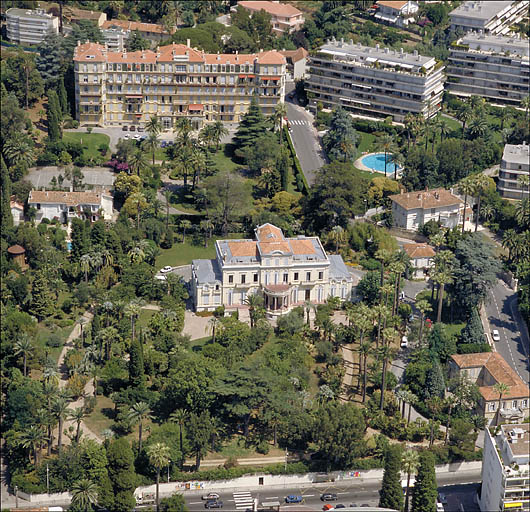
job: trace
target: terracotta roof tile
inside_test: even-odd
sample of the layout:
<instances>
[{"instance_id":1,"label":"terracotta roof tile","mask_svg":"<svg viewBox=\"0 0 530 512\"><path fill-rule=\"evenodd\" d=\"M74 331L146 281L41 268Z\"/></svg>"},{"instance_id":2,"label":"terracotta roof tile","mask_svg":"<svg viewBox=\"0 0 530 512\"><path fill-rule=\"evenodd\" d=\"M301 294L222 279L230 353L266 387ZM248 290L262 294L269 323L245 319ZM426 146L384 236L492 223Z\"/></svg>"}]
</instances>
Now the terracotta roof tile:
<instances>
[{"instance_id":1,"label":"terracotta roof tile","mask_svg":"<svg viewBox=\"0 0 530 512\"><path fill-rule=\"evenodd\" d=\"M305 48L301 47L296 50L283 50L279 51L280 54L287 58L291 59L293 63L303 59L307 57L309 53Z\"/></svg>"},{"instance_id":2,"label":"terracotta roof tile","mask_svg":"<svg viewBox=\"0 0 530 512\"><path fill-rule=\"evenodd\" d=\"M259 246L260 253L263 255L270 255L278 251L284 254L291 254L291 248L288 241L284 241L262 242L258 242Z\"/></svg>"},{"instance_id":3,"label":"terracotta roof tile","mask_svg":"<svg viewBox=\"0 0 530 512\"><path fill-rule=\"evenodd\" d=\"M74 52L73 60L77 61L90 62L88 61L102 62L106 61L105 52L105 48L103 45L96 43L89 42L87 43L81 44L75 47Z\"/></svg>"},{"instance_id":4,"label":"terracotta roof tile","mask_svg":"<svg viewBox=\"0 0 530 512\"><path fill-rule=\"evenodd\" d=\"M289 17L299 15L303 13L292 5L287 3L278 3L270 1L250 0L243 0L238 2L238 6L239 5L247 9L255 11L264 10L270 14L276 16L284 16Z\"/></svg>"},{"instance_id":5,"label":"terracotta roof tile","mask_svg":"<svg viewBox=\"0 0 530 512\"><path fill-rule=\"evenodd\" d=\"M289 242L292 249L293 254L298 255L302 255L315 254L315 249L311 239L306 240L294 239L289 239Z\"/></svg>"},{"instance_id":6,"label":"terracotta roof tile","mask_svg":"<svg viewBox=\"0 0 530 512\"><path fill-rule=\"evenodd\" d=\"M405 6L408 2L407 0L402 1L386 0L382 0L377 2L378 7L379 6L384 6L399 10Z\"/></svg>"},{"instance_id":7,"label":"terracotta roof tile","mask_svg":"<svg viewBox=\"0 0 530 512\"><path fill-rule=\"evenodd\" d=\"M128 30L132 31L137 30L140 32L147 32L163 34L168 34L167 30L162 26L164 25L124 20L117 20L116 19L105 21L102 25L102 29L106 29L114 27L119 27Z\"/></svg>"},{"instance_id":8,"label":"terracotta roof tile","mask_svg":"<svg viewBox=\"0 0 530 512\"><path fill-rule=\"evenodd\" d=\"M234 257L257 257L257 242L253 241L231 241L227 243L230 251Z\"/></svg>"},{"instance_id":9,"label":"terracotta roof tile","mask_svg":"<svg viewBox=\"0 0 530 512\"><path fill-rule=\"evenodd\" d=\"M285 57L275 50L264 52L258 54L258 64L285 64L286 62Z\"/></svg>"},{"instance_id":10,"label":"terracotta roof tile","mask_svg":"<svg viewBox=\"0 0 530 512\"><path fill-rule=\"evenodd\" d=\"M102 194L94 192L75 192L53 191L42 191L32 190L29 196L28 203L33 204L37 203L42 204L65 204L69 206L76 206L82 204L99 205L101 204Z\"/></svg>"},{"instance_id":11,"label":"terracotta roof tile","mask_svg":"<svg viewBox=\"0 0 530 512\"><path fill-rule=\"evenodd\" d=\"M24 205L16 201L10 201L10 208L14 208L17 209L22 210L24 209Z\"/></svg>"},{"instance_id":12,"label":"terracotta roof tile","mask_svg":"<svg viewBox=\"0 0 530 512\"><path fill-rule=\"evenodd\" d=\"M409 244L404 244L403 249L411 259L422 258L430 258L435 256L435 252L432 247L426 244L414 243Z\"/></svg>"},{"instance_id":13,"label":"terracotta roof tile","mask_svg":"<svg viewBox=\"0 0 530 512\"><path fill-rule=\"evenodd\" d=\"M463 202L449 191L442 188L437 189L390 195L389 198L407 210L420 208L425 209L447 206L458 205Z\"/></svg>"},{"instance_id":14,"label":"terracotta roof tile","mask_svg":"<svg viewBox=\"0 0 530 512\"><path fill-rule=\"evenodd\" d=\"M267 241L280 240L284 240L284 236L281 229L269 223L267 223L257 227L255 231L257 239L264 242Z\"/></svg>"},{"instance_id":15,"label":"terracotta roof tile","mask_svg":"<svg viewBox=\"0 0 530 512\"><path fill-rule=\"evenodd\" d=\"M173 56L176 55L180 56L185 55L188 51L189 62L203 62L204 60L203 52L198 51L183 44L178 44L174 43L169 45L159 47L158 52L160 56L156 59L160 62L173 62Z\"/></svg>"}]
</instances>

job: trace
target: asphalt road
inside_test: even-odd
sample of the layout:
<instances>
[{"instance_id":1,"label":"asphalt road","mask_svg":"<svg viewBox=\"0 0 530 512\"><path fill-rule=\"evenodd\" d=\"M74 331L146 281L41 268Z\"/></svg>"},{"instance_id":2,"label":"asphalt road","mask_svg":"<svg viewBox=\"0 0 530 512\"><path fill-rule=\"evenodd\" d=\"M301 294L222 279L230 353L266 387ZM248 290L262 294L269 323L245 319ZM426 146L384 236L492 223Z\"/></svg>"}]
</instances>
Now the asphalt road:
<instances>
[{"instance_id":1,"label":"asphalt road","mask_svg":"<svg viewBox=\"0 0 530 512\"><path fill-rule=\"evenodd\" d=\"M275 501L282 503L281 511L298 512L306 512L321 511L324 503L320 501L320 495L325 492L337 493L338 501L331 504L341 503L349 507L350 503L377 505L379 500L379 491L382 482L378 480L352 480L347 482L311 485L306 487L271 487L245 492L234 492L217 491L224 505L222 511L243 511L251 507L252 499L258 498L259 503ZM439 490L447 496L446 512L460 512L460 502L464 505L466 512L479 511L472 507L474 493L476 489L476 483L480 482L481 476L480 470L439 473L437 479ZM185 497L190 511L205 510L201 496L209 491L201 491ZM304 503L285 505L284 497L291 494L304 496Z\"/></svg>"},{"instance_id":2,"label":"asphalt road","mask_svg":"<svg viewBox=\"0 0 530 512\"><path fill-rule=\"evenodd\" d=\"M499 280L495 286L490 291L488 295L488 300L485 305L486 312L491 329L498 329L500 336L500 341L495 343L495 348L504 358L508 363L526 383L530 382L529 363L528 357L530 353L529 346L529 341L526 329L517 308L517 294L506 285L503 281Z\"/></svg>"},{"instance_id":3,"label":"asphalt road","mask_svg":"<svg viewBox=\"0 0 530 512\"><path fill-rule=\"evenodd\" d=\"M316 175L316 171L326 163L324 154L320 144L317 132L312 123L314 118L302 107L295 104L291 98L286 98L285 106L286 104L287 115L290 125L290 135L303 172L309 186L314 183Z\"/></svg>"}]
</instances>

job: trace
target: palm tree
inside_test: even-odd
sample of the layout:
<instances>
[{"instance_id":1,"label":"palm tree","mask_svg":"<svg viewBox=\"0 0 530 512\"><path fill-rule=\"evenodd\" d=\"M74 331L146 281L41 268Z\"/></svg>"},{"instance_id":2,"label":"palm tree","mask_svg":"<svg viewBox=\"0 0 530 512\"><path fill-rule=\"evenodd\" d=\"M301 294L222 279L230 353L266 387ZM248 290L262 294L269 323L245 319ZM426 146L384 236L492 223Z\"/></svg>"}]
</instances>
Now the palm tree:
<instances>
[{"instance_id":1,"label":"palm tree","mask_svg":"<svg viewBox=\"0 0 530 512\"><path fill-rule=\"evenodd\" d=\"M90 270L91 266L91 258L90 254L85 254L80 257L80 265L81 269L84 273L86 284L88 281L88 271Z\"/></svg>"},{"instance_id":2,"label":"palm tree","mask_svg":"<svg viewBox=\"0 0 530 512\"><path fill-rule=\"evenodd\" d=\"M405 160L403 154L398 151L394 151L390 156L389 160L394 166L394 180L398 181L397 180L397 174L398 168L402 168L403 165Z\"/></svg>"},{"instance_id":3,"label":"palm tree","mask_svg":"<svg viewBox=\"0 0 530 512\"><path fill-rule=\"evenodd\" d=\"M47 435L43 429L36 425L31 425L30 427L23 430L20 434L18 441L19 445L24 449L28 449L32 452L34 465L37 466L39 461L39 451L41 447L47 440Z\"/></svg>"},{"instance_id":4,"label":"palm tree","mask_svg":"<svg viewBox=\"0 0 530 512\"><path fill-rule=\"evenodd\" d=\"M473 112L470 105L467 103L463 103L459 109L456 114L456 118L463 124L463 134L465 134L466 124L471 120L473 116Z\"/></svg>"},{"instance_id":5,"label":"palm tree","mask_svg":"<svg viewBox=\"0 0 530 512\"><path fill-rule=\"evenodd\" d=\"M413 393L409 391L407 391L407 401L409 405L407 420L407 425L410 423L412 407L417 404L418 400L417 396Z\"/></svg>"},{"instance_id":6,"label":"palm tree","mask_svg":"<svg viewBox=\"0 0 530 512\"><path fill-rule=\"evenodd\" d=\"M442 309L445 285L453 283L453 273L451 268L443 268L434 271L433 280L439 286L438 299L437 319L437 323L441 322Z\"/></svg>"},{"instance_id":7,"label":"palm tree","mask_svg":"<svg viewBox=\"0 0 530 512\"><path fill-rule=\"evenodd\" d=\"M394 140L392 136L386 133L378 137L377 143L377 147L384 152L385 158L385 178L387 175L387 164L388 160L387 157L387 153L391 152L395 147Z\"/></svg>"},{"instance_id":8,"label":"palm tree","mask_svg":"<svg viewBox=\"0 0 530 512\"><path fill-rule=\"evenodd\" d=\"M130 318L131 322L131 335L133 340L135 340L135 323L141 311L141 305L137 302L130 302L125 308L125 314Z\"/></svg>"},{"instance_id":9,"label":"palm tree","mask_svg":"<svg viewBox=\"0 0 530 512\"><path fill-rule=\"evenodd\" d=\"M191 122L188 118L182 117L181 117L177 119L175 124L175 128L179 137L183 135L184 134L189 134L192 130L192 126Z\"/></svg>"},{"instance_id":10,"label":"palm tree","mask_svg":"<svg viewBox=\"0 0 530 512\"><path fill-rule=\"evenodd\" d=\"M69 412L67 399L63 396L58 396L53 403L52 407L52 411L55 416L58 420L58 443L57 445L59 453L60 454L62 450L62 439L64 420Z\"/></svg>"},{"instance_id":11,"label":"palm tree","mask_svg":"<svg viewBox=\"0 0 530 512\"><path fill-rule=\"evenodd\" d=\"M186 231L192 227L191 221L185 219L180 222L180 226L183 231L183 236L182 243L186 243L185 242Z\"/></svg>"},{"instance_id":12,"label":"palm tree","mask_svg":"<svg viewBox=\"0 0 530 512\"><path fill-rule=\"evenodd\" d=\"M530 198L523 198L515 207L515 218L518 224L522 229L526 229L530 228Z\"/></svg>"},{"instance_id":13,"label":"palm tree","mask_svg":"<svg viewBox=\"0 0 530 512\"><path fill-rule=\"evenodd\" d=\"M132 154L129 158L128 163L130 168L132 172L137 174L139 177L141 172L147 168L148 164L145 153L141 148L137 148Z\"/></svg>"},{"instance_id":14,"label":"palm tree","mask_svg":"<svg viewBox=\"0 0 530 512\"><path fill-rule=\"evenodd\" d=\"M28 136L21 132L15 132L4 142L3 149L4 155L7 157L9 166L13 166L19 164L28 167L33 164L35 158L32 141Z\"/></svg>"},{"instance_id":15,"label":"palm tree","mask_svg":"<svg viewBox=\"0 0 530 512\"><path fill-rule=\"evenodd\" d=\"M404 122L405 128L407 132L407 148L410 149L410 146L411 136L414 131L414 129L415 119L413 114L409 112L405 115Z\"/></svg>"},{"instance_id":16,"label":"palm tree","mask_svg":"<svg viewBox=\"0 0 530 512\"><path fill-rule=\"evenodd\" d=\"M372 307L373 313L377 319L377 330L376 345L376 349L378 349L381 336L382 327L383 323L386 323L386 319L388 315L389 311L387 307L383 303L379 303Z\"/></svg>"},{"instance_id":17,"label":"palm tree","mask_svg":"<svg viewBox=\"0 0 530 512\"><path fill-rule=\"evenodd\" d=\"M169 228L169 212L171 195L171 191L167 189L163 191L163 195L165 199L166 205L166 230L170 229Z\"/></svg>"},{"instance_id":18,"label":"palm tree","mask_svg":"<svg viewBox=\"0 0 530 512\"><path fill-rule=\"evenodd\" d=\"M209 238L211 238L214 226L211 220L209 218L200 222L200 228L203 232L205 236L204 241L205 247L208 247L208 242Z\"/></svg>"},{"instance_id":19,"label":"palm tree","mask_svg":"<svg viewBox=\"0 0 530 512\"><path fill-rule=\"evenodd\" d=\"M522 174L517 177L517 183L521 190L521 201L523 200L525 191L528 192L528 188L530 183L530 178L529 174Z\"/></svg>"},{"instance_id":20,"label":"palm tree","mask_svg":"<svg viewBox=\"0 0 530 512\"><path fill-rule=\"evenodd\" d=\"M199 139L203 145L207 147L208 150L210 150L211 146L215 139L214 133L214 125L208 124L209 125L206 125L200 130L199 135Z\"/></svg>"},{"instance_id":21,"label":"palm tree","mask_svg":"<svg viewBox=\"0 0 530 512\"><path fill-rule=\"evenodd\" d=\"M362 402L365 403L366 399L367 377L367 363L368 357L372 351L372 347L370 341L361 342L358 349L359 355L362 362L362 373L363 377L362 398Z\"/></svg>"},{"instance_id":22,"label":"palm tree","mask_svg":"<svg viewBox=\"0 0 530 512\"><path fill-rule=\"evenodd\" d=\"M469 123L468 131L472 138L476 138L484 136L488 127L487 120L482 116L477 116L472 119Z\"/></svg>"},{"instance_id":23,"label":"palm tree","mask_svg":"<svg viewBox=\"0 0 530 512\"><path fill-rule=\"evenodd\" d=\"M222 122L222 121L218 120L217 119L212 126L212 138L216 145L216 149L218 150L220 145L221 139L229 133Z\"/></svg>"},{"instance_id":24,"label":"palm tree","mask_svg":"<svg viewBox=\"0 0 530 512\"><path fill-rule=\"evenodd\" d=\"M487 222L491 221L494 217L495 213L495 209L491 204L487 204L483 206L482 207L482 212L481 210L482 218Z\"/></svg>"},{"instance_id":25,"label":"palm tree","mask_svg":"<svg viewBox=\"0 0 530 512\"><path fill-rule=\"evenodd\" d=\"M442 144L444 139L451 131L450 127L446 119L440 116L437 121L437 125L438 131L440 134L440 140Z\"/></svg>"},{"instance_id":26,"label":"palm tree","mask_svg":"<svg viewBox=\"0 0 530 512\"><path fill-rule=\"evenodd\" d=\"M421 315L419 333L419 346L421 347L422 343L422 339L423 331L425 320L425 314L433 310L430 303L427 300L423 299L419 300L415 303L415 307L417 308Z\"/></svg>"},{"instance_id":27,"label":"palm tree","mask_svg":"<svg viewBox=\"0 0 530 512\"><path fill-rule=\"evenodd\" d=\"M284 103L277 103L274 109L274 112L272 116L274 128L274 130L278 129L280 132L280 144L282 144L282 129L283 119L286 117L287 113L286 107Z\"/></svg>"},{"instance_id":28,"label":"palm tree","mask_svg":"<svg viewBox=\"0 0 530 512\"><path fill-rule=\"evenodd\" d=\"M23 355L23 374L25 378L27 375L27 359L33 352L34 348L31 339L24 333L22 333L14 344L14 351L15 355Z\"/></svg>"},{"instance_id":29,"label":"palm tree","mask_svg":"<svg viewBox=\"0 0 530 512\"><path fill-rule=\"evenodd\" d=\"M180 468L182 469L184 462L185 458L183 442L183 430L184 424L188 416L187 410L182 409L178 409L170 415L169 419L179 425L179 447L181 455Z\"/></svg>"},{"instance_id":30,"label":"palm tree","mask_svg":"<svg viewBox=\"0 0 530 512\"><path fill-rule=\"evenodd\" d=\"M379 408L382 412L384 405L384 397L386 385L386 373L389 360L393 358L395 354L395 349L392 348L388 342L382 346L378 349L378 354L383 363L382 368L381 393ZM385 329L385 334L387 330L388 331L393 331L393 334L388 333L384 337L389 341L395 337L395 329Z\"/></svg>"},{"instance_id":31,"label":"palm tree","mask_svg":"<svg viewBox=\"0 0 530 512\"><path fill-rule=\"evenodd\" d=\"M309 327L310 323L310 311L314 309L314 305L309 301L311 300L305 300L304 305L304 309L306 313L306 323Z\"/></svg>"},{"instance_id":32,"label":"palm tree","mask_svg":"<svg viewBox=\"0 0 530 512\"><path fill-rule=\"evenodd\" d=\"M76 430L75 441L77 445L79 442L80 429L80 425L84 417L88 416L86 410L84 407L78 407L68 412L68 418L76 423Z\"/></svg>"},{"instance_id":33,"label":"palm tree","mask_svg":"<svg viewBox=\"0 0 530 512\"><path fill-rule=\"evenodd\" d=\"M151 150L152 156L152 164L154 167L155 163L155 157L156 149L157 149L159 145L159 141L158 134L154 133L150 133L147 138L144 142L143 144Z\"/></svg>"},{"instance_id":34,"label":"palm tree","mask_svg":"<svg viewBox=\"0 0 530 512\"><path fill-rule=\"evenodd\" d=\"M155 467L157 476L156 477L156 511L159 512L159 489L160 473L162 468L168 466L170 462L170 449L166 444L162 443L154 443L147 448L147 453L149 460L150 464Z\"/></svg>"},{"instance_id":35,"label":"palm tree","mask_svg":"<svg viewBox=\"0 0 530 512\"><path fill-rule=\"evenodd\" d=\"M216 332L217 328L220 323L219 319L215 316L214 316L210 318L206 327L207 332L211 332L212 334L212 343L215 343L216 339Z\"/></svg>"},{"instance_id":36,"label":"palm tree","mask_svg":"<svg viewBox=\"0 0 530 512\"><path fill-rule=\"evenodd\" d=\"M343 244L345 240L345 234L344 229L340 226L338 225L333 227L330 231L328 235L328 240L335 243L335 252L338 253L339 247L339 246Z\"/></svg>"},{"instance_id":37,"label":"palm tree","mask_svg":"<svg viewBox=\"0 0 530 512\"><path fill-rule=\"evenodd\" d=\"M407 475L407 482L406 489L405 502L403 511L408 512L409 499L410 483L410 479L411 475L415 474L417 469L419 465L419 455L417 451L411 450L410 449L404 451L402 455L402 469Z\"/></svg>"},{"instance_id":38,"label":"palm tree","mask_svg":"<svg viewBox=\"0 0 530 512\"><path fill-rule=\"evenodd\" d=\"M525 111L527 119L529 117L530 107L530 98L527 94L521 101L521 106Z\"/></svg>"},{"instance_id":39,"label":"palm tree","mask_svg":"<svg viewBox=\"0 0 530 512\"><path fill-rule=\"evenodd\" d=\"M496 416L496 423L498 426L499 422L502 397L510 393L510 387L506 384L502 382L497 382L493 387L494 391L498 393L499 395L497 411Z\"/></svg>"},{"instance_id":40,"label":"palm tree","mask_svg":"<svg viewBox=\"0 0 530 512\"><path fill-rule=\"evenodd\" d=\"M162 130L162 126L157 116L158 115L154 115L146 122L145 127L146 132L149 134L159 135Z\"/></svg>"},{"instance_id":41,"label":"palm tree","mask_svg":"<svg viewBox=\"0 0 530 512\"><path fill-rule=\"evenodd\" d=\"M206 167L206 158L202 149L202 148L195 147L191 154L190 163L194 170L193 176L192 189L194 189L199 184L201 173L201 171L204 171Z\"/></svg>"},{"instance_id":42,"label":"palm tree","mask_svg":"<svg viewBox=\"0 0 530 512\"><path fill-rule=\"evenodd\" d=\"M481 203L481 199L483 192L485 192L490 185L491 179L483 174L475 174L472 180L474 185L473 192L477 197L477 209L475 221L475 231L477 233L480 214Z\"/></svg>"},{"instance_id":43,"label":"palm tree","mask_svg":"<svg viewBox=\"0 0 530 512\"><path fill-rule=\"evenodd\" d=\"M140 453L142 449L142 441L143 421L147 419L152 419L151 410L149 405L145 402L136 402L129 410L127 416L129 420L132 424L139 423L139 435L138 440L139 446L138 453Z\"/></svg>"},{"instance_id":44,"label":"palm tree","mask_svg":"<svg viewBox=\"0 0 530 512\"><path fill-rule=\"evenodd\" d=\"M471 176L467 176L459 182L458 187L461 193L464 193L464 205L462 221L462 233L464 233L465 227L465 221L467 205L467 201L468 195L473 194L474 190L474 186L473 181Z\"/></svg>"},{"instance_id":45,"label":"palm tree","mask_svg":"<svg viewBox=\"0 0 530 512\"><path fill-rule=\"evenodd\" d=\"M262 296L257 293L253 293L248 295L247 296L243 303L249 307L250 323L251 328L255 327L257 320L260 315L258 313L263 312L264 301Z\"/></svg>"},{"instance_id":46,"label":"palm tree","mask_svg":"<svg viewBox=\"0 0 530 512\"><path fill-rule=\"evenodd\" d=\"M90 511L93 510L93 505L97 504L98 494L98 487L95 483L88 479L84 478L75 482L72 487L71 491L71 504L78 510Z\"/></svg>"}]
</instances>

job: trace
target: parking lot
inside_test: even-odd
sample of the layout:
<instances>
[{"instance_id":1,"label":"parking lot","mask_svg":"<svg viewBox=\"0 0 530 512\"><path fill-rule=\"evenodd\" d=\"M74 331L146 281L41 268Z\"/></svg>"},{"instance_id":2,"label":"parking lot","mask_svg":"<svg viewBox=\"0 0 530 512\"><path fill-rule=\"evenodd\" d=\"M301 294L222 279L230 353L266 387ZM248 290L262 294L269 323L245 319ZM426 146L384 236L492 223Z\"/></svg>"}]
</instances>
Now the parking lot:
<instances>
[{"instance_id":1,"label":"parking lot","mask_svg":"<svg viewBox=\"0 0 530 512\"><path fill-rule=\"evenodd\" d=\"M81 171L84 177L83 184L94 187L111 188L114 182L115 176L111 170L105 167L83 167ZM59 175L64 175L64 169L54 166L45 166L41 167L35 167L30 169L28 174L24 179L32 183L33 187L37 189L50 186L50 182L54 176L57 179ZM65 178L61 186L65 188L70 187L70 182Z\"/></svg>"}]
</instances>

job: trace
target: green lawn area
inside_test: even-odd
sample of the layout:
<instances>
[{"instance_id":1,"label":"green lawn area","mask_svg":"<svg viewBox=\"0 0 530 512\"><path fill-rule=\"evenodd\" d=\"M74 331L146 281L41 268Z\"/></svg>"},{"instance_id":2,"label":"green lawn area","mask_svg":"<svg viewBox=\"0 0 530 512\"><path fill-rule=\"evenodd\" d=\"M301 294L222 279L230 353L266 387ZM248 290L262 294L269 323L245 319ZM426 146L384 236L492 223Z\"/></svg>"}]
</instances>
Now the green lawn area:
<instances>
[{"instance_id":1,"label":"green lawn area","mask_svg":"<svg viewBox=\"0 0 530 512\"><path fill-rule=\"evenodd\" d=\"M242 167L240 164L236 163L233 158L233 145L229 144L222 144L219 149L215 153L211 153L211 157L216 167L220 170L228 170L232 171L238 169Z\"/></svg>"},{"instance_id":2,"label":"green lawn area","mask_svg":"<svg viewBox=\"0 0 530 512\"><path fill-rule=\"evenodd\" d=\"M252 446L248 448L245 447L245 440L243 436L237 435L229 440L225 445L216 452L208 452L208 453L204 460L233 457L241 458L260 457L261 455L256 452L254 447ZM274 448L271 443L269 453L265 456L278 456L285 455L285 451L279 448Z\"/></svg>"},{"instance_id":3,"label":"green lawn area","mask_svg":"<svg viewBox=\"0 0 530 512\"><path fill-rule=\"evenodd\" d=\"M114 404L110 398L98 395L96 405L93 412L88 416L84 420L88 428L97 435L100 436L102 431L110 428L113 422L113 416Z\"/></svg>"},{"instance_id":4,"label":"green lawn area","mask_svg":"<svg viewBox=\"0 0 530 512\"><path fill-rule=\"evenodd\" d=\"M148 324L150 319L156 312L157 311L152 310L142 309L140 312L138 319L136 323L136 330L147 327Z\"/></svg>"},{"instance_id":5,"label":"green lawn area","mask_svg":"<svg viewBox=\"0 0 530 512\"><path fill-rule=\"evenodd\" d=\"M355 157L355 160L362 156L362 154L368 152L368 153L377 151L376 144L376 139L375 135L367 132L357 131L360 137L359 143ZM371 181L375 177L380 176L380 173L373 173L356 168L362 176L366 178Z\"/></svg>"},{"instance_id":6,"label":"green lawn area","mask_svg":"<svg viewBox=\"0 0 530 512\"><path fill-rule=\"evenodd\" d=\"M83 146L85 158L96 158L101 156L101 152L97 149L101 144L105 144L108 146L110 142L109 136L105 134L99 133L73 132L64 132L63 137L63 142L80 142Z\"/></svg>"}]
</instances>

